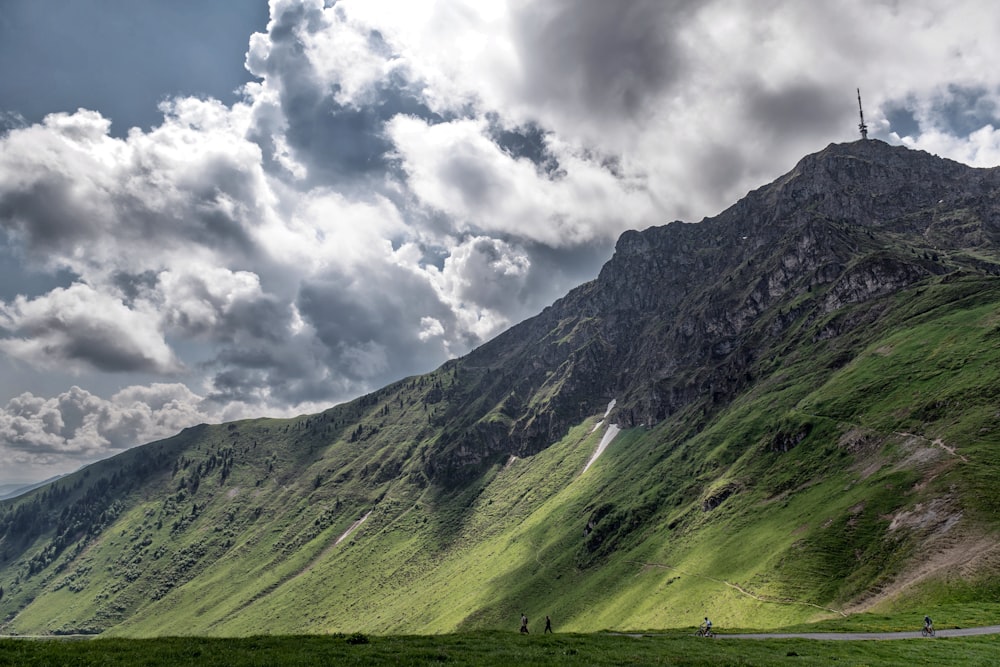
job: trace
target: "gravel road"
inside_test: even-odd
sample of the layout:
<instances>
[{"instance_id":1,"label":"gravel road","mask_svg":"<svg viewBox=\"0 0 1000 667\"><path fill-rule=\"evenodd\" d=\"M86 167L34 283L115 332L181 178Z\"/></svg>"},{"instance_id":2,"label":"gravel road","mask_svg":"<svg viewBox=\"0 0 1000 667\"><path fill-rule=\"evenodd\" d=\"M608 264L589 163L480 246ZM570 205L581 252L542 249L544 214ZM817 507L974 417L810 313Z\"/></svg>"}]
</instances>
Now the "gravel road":
<instances>
[{"instance_id":1,"label":"gravel road","mask_svg":"<svg viewBox=\"0 0 1000 667\"><path fill-rule=\"evenodd\" d=\"M721 639L781 639L790 638L844 641L875 640L922 639L920 630L909 632L865 633L771 633L749 634L716 634L715 637ZM936 638L947 637L957 637L981 635L1000 634L1000 625L981 627L936 630Z\"/></svg>"}]
</instances>

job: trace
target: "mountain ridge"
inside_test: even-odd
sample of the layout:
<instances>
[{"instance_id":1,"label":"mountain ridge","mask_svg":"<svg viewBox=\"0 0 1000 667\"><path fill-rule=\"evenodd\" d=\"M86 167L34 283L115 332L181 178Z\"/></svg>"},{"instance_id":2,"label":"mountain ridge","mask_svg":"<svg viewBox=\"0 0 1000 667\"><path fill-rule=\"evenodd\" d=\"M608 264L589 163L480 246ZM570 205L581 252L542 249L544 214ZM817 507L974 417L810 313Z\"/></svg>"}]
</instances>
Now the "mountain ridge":
<instances>
[{"instance_id":1,"label":"mountain ridge","mask_svg":"<svg viewBox=\"0 0 1000 667\"><path fill-rule=\"evenodd\" d=\"M1000 170L976 169L873 140L831 145L823 151L803 158L792 171L769 185L753 191L719 215L696 224L677 221L664 226L622 233L613 255L594 282L577 288L537 317L562 320L563 310L582 310L590 316L596 314L580 304L592 290L601 310L616 317L634 318L636 313L680 308L683 300L701 298L705 289L692 295L691 277L720 269L706 249L722 243L725 250L742 244L738 253L745 264L724 276L725 281L741 280L762 252L772 254L777 242L788 246L778 260L748 293L725 295L733 301L699 322L683 322L684 332L718 336L712 355L701 351L699 360L725 353L733 338L775 298L781 298L790 287L789 269L813 272L805 289L833 283L846 268L847 259L860 243L857 234L878 230L878 219L900 219L898 207L885 204L903 196L922 209L934 205L944 193L922 188L880 177L870 161L854 167L853 188L859 179L874 186L869 195L872 206L849 210L850 218L822 208L825 201L841 201L845 194L829 186L841 174L840 162L859 163L862 157L874 155L890 162L902 156L912 157L919 168L906 170L907 178L956 179L959 174L978 174L971 198L978 198L983 188L1000 186ZM941 274L945 269L934 259L884 257L877 265L860 267L856 274L849 274L830 296L825 310L832 311L852 300L864 300L895 289L931 274ZM663 416L656 404L644 407L638 416L621 414L620 427L653 422ZM994 204L991 217L977 231L995 242L1000 232ZM608 334L594 336L597 343L585 351L597 359L607 357ZM774 223L784 232L795 234L798 223L807 230L793 245L775 235ZM605 402L627 388L620 379L615 387L603 387L597 402ZM492 349L508 337L518 336L518 325L480 348ZM982 262L970 257L960 259L995 273L1000 267L994 262ZM653 276L668 288L654 295L647 287ZM871 228L846 230L845 222L873 222ZM675 388L680 399L665 402L675 408L686 400L684 388ZM774 200L779 197L794 204L786 210ZM616 302L621 294L632 301L623 305ZM769 211L770 217L762 217L751 210ZM934 246L934 252L959 249ZM859 199L848 190L848 202ZM805 218L803 208L815 209ZM620 413L630 408L628 404L620 405ZM942 166L934 172L926 164ZM719 285L711 288L724 293Z\"/></svg>"},{"instance_id":2,"label":"mountain ridge","mask_svg":"<svg viewBox=\"0 0 1000 667\"><path fill-rule=\"evenodd\" d=\"M431 373L404 379L320 414L199 426L108 460L0 506L0 625L16 631L213 634L341 630L437 632L469 627L502 627L526 608L535 616L553 611L568 629L659 627L712 606L727 609L717 617L767 627L912 599L928 604L984 602L999 587L1000 541L996 538L998 417L990 402L1000 386L994 364L1000 300L1000 169L979 169L873 140L830 145L712 218L623 233L601 273L529 319ZM975 544L976 559L950 584L945 569L921 571L921 549L933 564Z\"/></svg>"}]
</instances>

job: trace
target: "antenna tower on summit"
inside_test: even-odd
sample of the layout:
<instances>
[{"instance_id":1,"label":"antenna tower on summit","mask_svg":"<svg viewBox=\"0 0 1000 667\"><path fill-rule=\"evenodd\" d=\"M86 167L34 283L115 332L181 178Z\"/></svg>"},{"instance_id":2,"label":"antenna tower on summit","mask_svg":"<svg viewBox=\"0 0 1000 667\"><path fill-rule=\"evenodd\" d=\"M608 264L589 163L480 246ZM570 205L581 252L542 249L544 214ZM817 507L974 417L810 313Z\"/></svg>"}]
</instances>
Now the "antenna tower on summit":
<instances>
[{"instance_id":1,"label":"antenna tower on summit","mask_svg":"<svg viewBox=\"0 0 1000 667\"><path fill-rule=\"evenodd\" d=\"M858 126L861 136L863 140L867 140L867 133L868 131L867 126L864 121L863 111L861 102L860 89L858 88L857 92L858 96L859 112L860 118L860 122Z\"/></svg>"}]
</instances>

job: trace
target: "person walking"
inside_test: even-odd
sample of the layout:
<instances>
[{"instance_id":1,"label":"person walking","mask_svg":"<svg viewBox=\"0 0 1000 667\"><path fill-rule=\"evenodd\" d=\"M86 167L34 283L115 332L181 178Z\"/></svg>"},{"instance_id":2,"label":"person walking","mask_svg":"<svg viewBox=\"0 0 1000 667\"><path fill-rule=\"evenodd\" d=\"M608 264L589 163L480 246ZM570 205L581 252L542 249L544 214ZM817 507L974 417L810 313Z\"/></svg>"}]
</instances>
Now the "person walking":
<instances>
[{"instance_id":1,"label":"person walking","mask_svg":"<svg viewBox=\"0 0 1000 667\"><path fill-rule=\"evenodd\" d=\"M521 619L520 633L525 634L529 634L528 625L528 619L526 615L522 612Z\"/></svg>"},{"instance_id":2,"label":"person walking","mask_svg":"<svg viewBox=\"0 0 1000 667\"><path fill-rule=\"evenodd\" d=\"M553 633L550 616L546 615L546 621L544 630L543 634L546 633Z\"/></svg>"}]
</instances>

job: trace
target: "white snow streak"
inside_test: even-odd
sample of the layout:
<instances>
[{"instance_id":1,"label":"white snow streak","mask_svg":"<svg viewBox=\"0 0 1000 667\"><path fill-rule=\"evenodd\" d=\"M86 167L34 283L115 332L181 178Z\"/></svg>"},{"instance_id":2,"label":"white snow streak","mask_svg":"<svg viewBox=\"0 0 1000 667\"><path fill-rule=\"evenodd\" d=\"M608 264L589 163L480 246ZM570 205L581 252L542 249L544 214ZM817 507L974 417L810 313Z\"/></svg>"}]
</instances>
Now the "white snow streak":
<instances>
[{"instance_id":1,"label":"white snow streak","mask_svg":"<svg viewBox=\"0 0 1000 667\"><path fill-rule=\"evenodd\" d=\"M616 399L612 399L609 403L602 419L596 423L591 432L592 433L597 431L604 423L613 408L616 404Z\"/></svg>"},{"instance_id":2,"label":"white snow streak","mask_svg":"<svg viewBox=\"0 0 1000 667\"><path fill-rule=\"evenodd\" d=\"M605 433L597 449L590 459L587 463L581 474L585 473L603 452L620 431L619 427L614 424L609 424Z\"/></svg>"}]
</instances>

